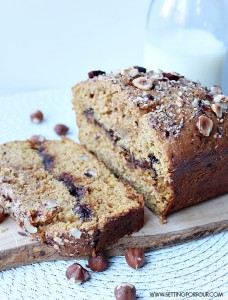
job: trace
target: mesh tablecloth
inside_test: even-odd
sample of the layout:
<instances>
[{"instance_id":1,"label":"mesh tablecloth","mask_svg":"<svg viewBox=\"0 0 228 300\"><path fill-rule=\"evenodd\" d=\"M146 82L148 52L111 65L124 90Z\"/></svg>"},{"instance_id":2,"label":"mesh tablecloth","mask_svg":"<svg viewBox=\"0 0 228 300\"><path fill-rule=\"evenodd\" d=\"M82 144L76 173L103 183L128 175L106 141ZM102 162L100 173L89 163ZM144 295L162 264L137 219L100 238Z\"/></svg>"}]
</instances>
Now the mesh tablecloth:
<instances>
[{"instance_id":1,"label":"mesh tablecloth","mask_svg":"<svg viewBox=\"0 0 228 300\"><path fill-rule=\"evenodd\" d=\"M124 257L120 256L110 258L110 264L108 269L101 273L91 273L91 279L82 285L76 285L66 279L65 274L66 268L77 260L38 263L22 267L0 272L0 300L25 300L29 299L40 300L52 299L107 300L115 299L113 291L116 285L123 283L133 283L137 290L137 299L228 299L228 231L215 235L181 245L146 253L146 263L144 267L136 271L130 268L125 262ZM0 97L0 142L25 139L35 134L41 134L48 138L58 138L52 128L58 123L64 123L70 127L69 137L76 140L77 134L74 114L71 108L71 91L45 91L43 92L31 93L4 97ZM29 117L36 109L43 111L46 121L39 125L31 124ZM85 267L87 263L86 259L77 261ZM0 260L0 265L5 262ZM223 296L218 295L223 292Z\"/></svg>"}]
</instances>

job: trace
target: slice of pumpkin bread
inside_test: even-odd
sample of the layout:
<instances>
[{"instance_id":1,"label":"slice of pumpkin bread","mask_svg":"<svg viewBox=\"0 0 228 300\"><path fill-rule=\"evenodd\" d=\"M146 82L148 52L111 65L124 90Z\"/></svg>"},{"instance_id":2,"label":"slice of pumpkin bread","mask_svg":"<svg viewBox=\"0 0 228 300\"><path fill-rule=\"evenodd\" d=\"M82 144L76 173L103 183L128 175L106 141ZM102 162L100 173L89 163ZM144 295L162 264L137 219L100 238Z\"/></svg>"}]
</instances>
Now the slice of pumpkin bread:
<instances>
[{"instance_id":1,"label":"slice of pumpkin bread","mask_svg":"<svg viewBox=\"0 0 228 300\"><path fill-rule=\"evenodd\" d=\"M6 143L0 146L0 187L1 199L0 203L11 216L28 232L40 240L55 247L64 255L88 255L94 250L98 252L125 235L137 231L143 226L144 218L143 199L135 190L117 179L107 168L82 146L65 138L60 141L46 141L40 145L35 145L27 141Z\"/></svg>"}]
</instances>

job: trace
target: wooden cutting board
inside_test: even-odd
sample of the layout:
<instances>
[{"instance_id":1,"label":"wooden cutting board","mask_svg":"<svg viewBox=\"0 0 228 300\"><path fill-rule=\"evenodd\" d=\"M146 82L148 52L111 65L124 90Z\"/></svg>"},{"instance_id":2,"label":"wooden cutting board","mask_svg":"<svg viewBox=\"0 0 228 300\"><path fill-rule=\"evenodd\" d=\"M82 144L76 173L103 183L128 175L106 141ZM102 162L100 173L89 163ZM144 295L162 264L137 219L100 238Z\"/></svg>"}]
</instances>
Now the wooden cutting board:
<instances>
[{"instance_id":1,"label":"wooden cutting board","mask_svg":"<svg viewBox=\"0 0 228 300\"><path fill-rule=\"evenodd\" d=\"M158 218L151 213L148 209L145 209L145 225L139 232L135 233L131 236L127 236L121 239L106 250L107 256L119 255L123 254L125 249L132 247L143 247L146 251L150 250L175 245L193 240L212 234L228 230L228 194L216 198L172 214L167 219L167 224L161 224ZM0 226L0 271L7 269L37 262L47 261L61 259L67 260L72 258L61 256L55 249L51 247L33 240L27 236L23 236L17 232L24 232L9 216Z\"/></svg>"}]
</instances>

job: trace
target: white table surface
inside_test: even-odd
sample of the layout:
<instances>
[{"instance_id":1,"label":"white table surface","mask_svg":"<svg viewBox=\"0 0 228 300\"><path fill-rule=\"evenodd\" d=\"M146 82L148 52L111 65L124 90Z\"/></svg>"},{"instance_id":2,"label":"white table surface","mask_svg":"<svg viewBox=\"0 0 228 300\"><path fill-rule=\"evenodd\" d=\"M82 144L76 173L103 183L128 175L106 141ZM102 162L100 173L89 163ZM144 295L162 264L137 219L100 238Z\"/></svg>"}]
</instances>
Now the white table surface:
<instances>
[{"instance_id":1,"label":"white table surface","mask_svg":"<svg viewBox=\"0 0 228 300\"><path fill-rule=\"evenodd\" d=\"M138 299L216 299L228 299L228 231L218 234L177 246L146 253L146 263L144 267L136 271L126 265L124 256L110 258L110 267L102 273L91 273L91 279L82 285L76 285L67 280L65 276L66 268L75 261L63 261L40 263L0 272L0 300L25 300L29 299L38 300L60 300L64 299L95 300L108 300L114 299L113 291L116 285L123 283L131 283L136 286ZM59 91L47 91L0 97L0 143L15 140L25 139L35 134L41 134L48 138L58 138L52 129L56 123L64 123L70 127L69 137L77 140L77 131L74 114L71 108L71 93L69 89ZM149 296L154 292L210 292L210 296L200 297L193 296L190 298L178 296L180 297ZM31 113L37 109L41 110L45 117L45 122L39 125L32 124L29 117ZM223 297L215 297L219 292L224 293ZM85 267L86 259L79 262ZM0 264L5 262L0 260Z\"/></svg>"}]
</instances>

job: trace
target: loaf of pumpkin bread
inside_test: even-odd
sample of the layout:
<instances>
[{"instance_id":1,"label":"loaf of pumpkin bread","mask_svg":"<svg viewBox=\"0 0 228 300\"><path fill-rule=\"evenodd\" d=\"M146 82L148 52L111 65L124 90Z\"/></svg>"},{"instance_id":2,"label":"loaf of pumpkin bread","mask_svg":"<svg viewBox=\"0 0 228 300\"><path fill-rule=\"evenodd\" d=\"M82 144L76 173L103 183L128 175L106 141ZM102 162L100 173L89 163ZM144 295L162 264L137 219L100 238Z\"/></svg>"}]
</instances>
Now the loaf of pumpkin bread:
<instances>
[{"instance_id":1,"label":"loaf of pumpkin bread","mask_svg":"<svg viewBox=\"0 0 228 300\"><path fill-rule=\"evenodd\" d=\"M65 138L60 141L45 141L39 146L28 141L12 142L0 145L0 204L18 223L26 231L41 241L53 246L64 255L87 255L95 251L103 249L125 235L137 231L143 226L144 218L144 207L143 198L132 188L118 180L107 168L82 146Z\"/></svg>"},{"instance_id":2,"label":"loaf of pumpkin bread","mask_svg":"<svg viewBox=\"0 0 228 300\"><path fill-rule=\"evenodd\" d=\"M228 97L222 94L221 88L217 86L208 88L190 80L179 74L160 71L156 72L152 71L148 72L143 67L131 67L116 73L107 74L101 71L93 71L89 73L89 79L76 85L73 89L74 98L73 103L77 118L80 141L101 160L118 176L124 180L145 196L146 205L164 220L169 213L228 192Z\"/></svg>"}]
</instances>

